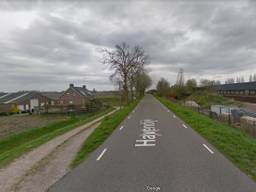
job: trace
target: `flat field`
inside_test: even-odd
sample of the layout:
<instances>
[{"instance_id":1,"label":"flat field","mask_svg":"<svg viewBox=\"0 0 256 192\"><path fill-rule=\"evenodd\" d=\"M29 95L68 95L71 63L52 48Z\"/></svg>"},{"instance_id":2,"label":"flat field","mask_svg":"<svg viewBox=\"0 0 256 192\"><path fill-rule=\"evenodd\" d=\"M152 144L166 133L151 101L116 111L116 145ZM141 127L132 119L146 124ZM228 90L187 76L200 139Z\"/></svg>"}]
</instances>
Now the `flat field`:
<instances>
[{"instance_id":1,"label":"flat field","mask_svg":"<svg viewBox=\"0 0 256 192\"><path fill-rule=\"evenodd\" d=\"M34 115L22 114L22 115L2 116L0 116L0 138L2 138L9 135L34 128L38 127L42 127L52 123L63 121L68 119L68 116L64 115Z\"/></svg>"}]
</instances>

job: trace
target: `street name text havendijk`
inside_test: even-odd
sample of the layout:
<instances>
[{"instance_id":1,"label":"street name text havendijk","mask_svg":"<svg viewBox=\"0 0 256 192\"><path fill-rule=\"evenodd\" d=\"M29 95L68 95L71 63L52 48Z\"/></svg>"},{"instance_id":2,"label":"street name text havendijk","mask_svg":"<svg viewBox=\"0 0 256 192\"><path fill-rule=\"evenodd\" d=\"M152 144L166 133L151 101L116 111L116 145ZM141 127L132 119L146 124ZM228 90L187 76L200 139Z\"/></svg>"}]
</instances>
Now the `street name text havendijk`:
<instances>
[{"instance_id":1,"label":"street name text havendijk","mask_svg":"<svg viewBox=\"0 0 256 192\"><path fill-rule=\"evenodd\" d=\"M157 120L147 119L141 121L142 129L142 134L140 134L141 139L137 140L136 139L135 147L151 147L156 145L156 141L157 137L162 136L158 133L160 130L155 128L156 126Z\"/></svg>"}]
</instances>

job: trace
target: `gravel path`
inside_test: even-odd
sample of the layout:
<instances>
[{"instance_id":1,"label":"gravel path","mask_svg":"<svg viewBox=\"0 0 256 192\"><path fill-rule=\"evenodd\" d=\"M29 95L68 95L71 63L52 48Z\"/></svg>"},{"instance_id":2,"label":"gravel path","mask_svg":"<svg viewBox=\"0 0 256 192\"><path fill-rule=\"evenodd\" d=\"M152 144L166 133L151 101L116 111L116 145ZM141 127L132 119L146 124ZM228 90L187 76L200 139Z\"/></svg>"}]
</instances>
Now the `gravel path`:
<instances>
[{"instance_id":1,"label":"gravel path","mask_svg":"<svg viewBox=\"0 0 256 192\"><path fill-rule=\"evenodd\" d=\"M53 152L43 159L28 172L17 184L12 187L11 191L20 192L41 192L45 191L52 185L62 177L70 170L69 166L78 151L85 140L93 131L101 123L97 123L99 124L94 125L87 129L76 135L60 146L56 148Z\"/></svg>"},{"instance_id":2,"label":"gravel path","mask_svg":"<svg viewBox=\"0 0 256 192\"><path fill-rule=\"evenodd\" d=\"M53 151L57 149L56 148L60 147L71 138L82 132L89 127L90 127L95 124L102 120L104 117L109 115L115 112L117 109L105 115L77 128L70 131L62 135L57 137L50 141L42 145L30 152L26 154L25 154L6 167L1 169L0 170L0 192L8 192L12 190L10 189L16 189L13 187L19 185L19 184L24 177L32 171L33 173L33 168L35 168L40 162L41 164L43 159L45 160L49 154L53 154ZM48 166L50 166L49 163Z\"/></svg>"}]
</instances>

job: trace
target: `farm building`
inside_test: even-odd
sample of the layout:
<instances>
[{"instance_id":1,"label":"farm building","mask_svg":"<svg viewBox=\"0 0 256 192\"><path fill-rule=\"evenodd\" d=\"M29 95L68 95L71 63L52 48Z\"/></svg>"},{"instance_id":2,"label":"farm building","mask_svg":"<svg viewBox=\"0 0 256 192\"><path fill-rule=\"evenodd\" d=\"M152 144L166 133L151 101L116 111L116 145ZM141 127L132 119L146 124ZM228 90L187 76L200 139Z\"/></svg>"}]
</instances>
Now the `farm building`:
<instances>
[{"instance_id":1,"label":"farm building","mask_svg":"<svg viewBox=\"0 0 256 192\"><path fill-rule=\"evenodd\" d=\"M247 95L256 96L256 82L246 82L242 83L237 83L227 84L217 85L214 87L220 94L231 95Z\"/></svg>"},{"instance_id":2,"label":"farm building","mask_svg":"<svg viewBox=\"0 0 256 192\"><path fill-rule=\"evenodd\" d=\"M74 84L70 84L69 88L61 95L59 99L60 105L72 105L85 107L93 97L93 92L88 90L84 84L82 87L75 87Z\"/></svg>"},{"instance_id":3,"label":"farm building","mask_svg":"<svg viewBox=\"0 0 256 192\"><path fill-rule=\"evenodd\" d=\"M256 82L246 82L242 83L238 83L228 84L217 85L213 87L218 93L228 97L231 97L238 100L250 102L256 102Z\"/></svg>"},{"instance_id":4,"label":"farm building","mask_svg":"<svg viewBox=\"0 0 256 192\"><path fill-rule=\"evenodd\" d=\"M19 92L9 93L3 94L5 95L0 96L0 112L1 110L2 109L7 110L9 109L10 110L10 106L16 113L17 111L24 112L33 112L35 108L44 106L50 102L50 99L44 96L38 92L32 91L21 91ZM12 112L14 111L5 111L8 112Z\"/></svg>"},{"instance_id":5,"label":"farm building","mask_svg":"<svg viewBox=\"0 0 256 192\"><path fill-rule=\"evenodd\" d=\"M7 94L8 93L0 92L0 98L3 96Z\"/></svg>"}]
</instances>

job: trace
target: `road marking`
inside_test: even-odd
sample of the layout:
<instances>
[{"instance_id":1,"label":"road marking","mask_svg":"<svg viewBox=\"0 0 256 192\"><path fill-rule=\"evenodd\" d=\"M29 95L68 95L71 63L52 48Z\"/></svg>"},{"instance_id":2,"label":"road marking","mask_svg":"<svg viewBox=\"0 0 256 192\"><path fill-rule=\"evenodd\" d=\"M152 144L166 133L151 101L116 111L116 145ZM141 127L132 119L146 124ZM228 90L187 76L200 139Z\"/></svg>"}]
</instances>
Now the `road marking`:
<instances>
[{"instance_id":1,"label":"road marking","mask_svg":"<svg viewBox=\"0 0 256 192\"><path fill-rule=\"evenodd\" d=\"M185 128L188 128L185 124L181 125Z\"/></svg>"},{"instance_id":2,"label":"road marking","mask_svg":"<svg viewBox=\"0 0 256 192\"><path fill-rule=\"evenodd\" d=\"M167 110L168 113L171 111Z\"/></svg>"},{"instance_id":3,"label":"road marking","mask_svg":"<svg viewBox=\"0 0 256 192\"><path fill-rule=\"evenodd\" d=\"M106 147L98 157L96 160L99 161L107 150Z\"/></svg>"},{"instance_id":4,"label":"road marking","mask_svg":"<svg viewBox=\"0 0 256 192\"><path fill-rule=\"evenodd\" d=\"M176 118L175 114L174 116L173 114L173 118Z\"/></svg>"},{"instance_id":5,"label":"road marking","mask_svg":"<svg viewBox=\"0 0 256 192\"><path fill-rule=\"evenodd\" d=\"M128 119L132 118L130 117L132 116L128 116Z\"/></svg>"},{"instance_id":6,"label":"road marking","mask_svg":"<svg viewBox=\"0 0 256 192\"><path fill-rule=\"evenodd\" d=\"M202 145L212 154L214 154L214 152L205 144Z\"/></svg>"},{"instance_id":7,"label":"road marking","mask_svg":"<svg viewBox=\"0 0 256 192\"><path fill-rule=\"evenodd\" d=\"M147 119L140 121L140 123L142 126L142 134L138 135L142 138L137 140L136 139L135 147L152 147L156 146L156 139L161 136L158 132L161 130L157 129L156 130L156 126L157 120Z\"/></svg>"},{"instance_id":8,"label":"road marking","mask_svg":"<svg viewBox=\"0 0 256 192\"><path fill-rule=\"evenodd\" d=\"M125 127L123 126L121 126L120 129L121 130Z\"/></svg>"}]
</instances>

